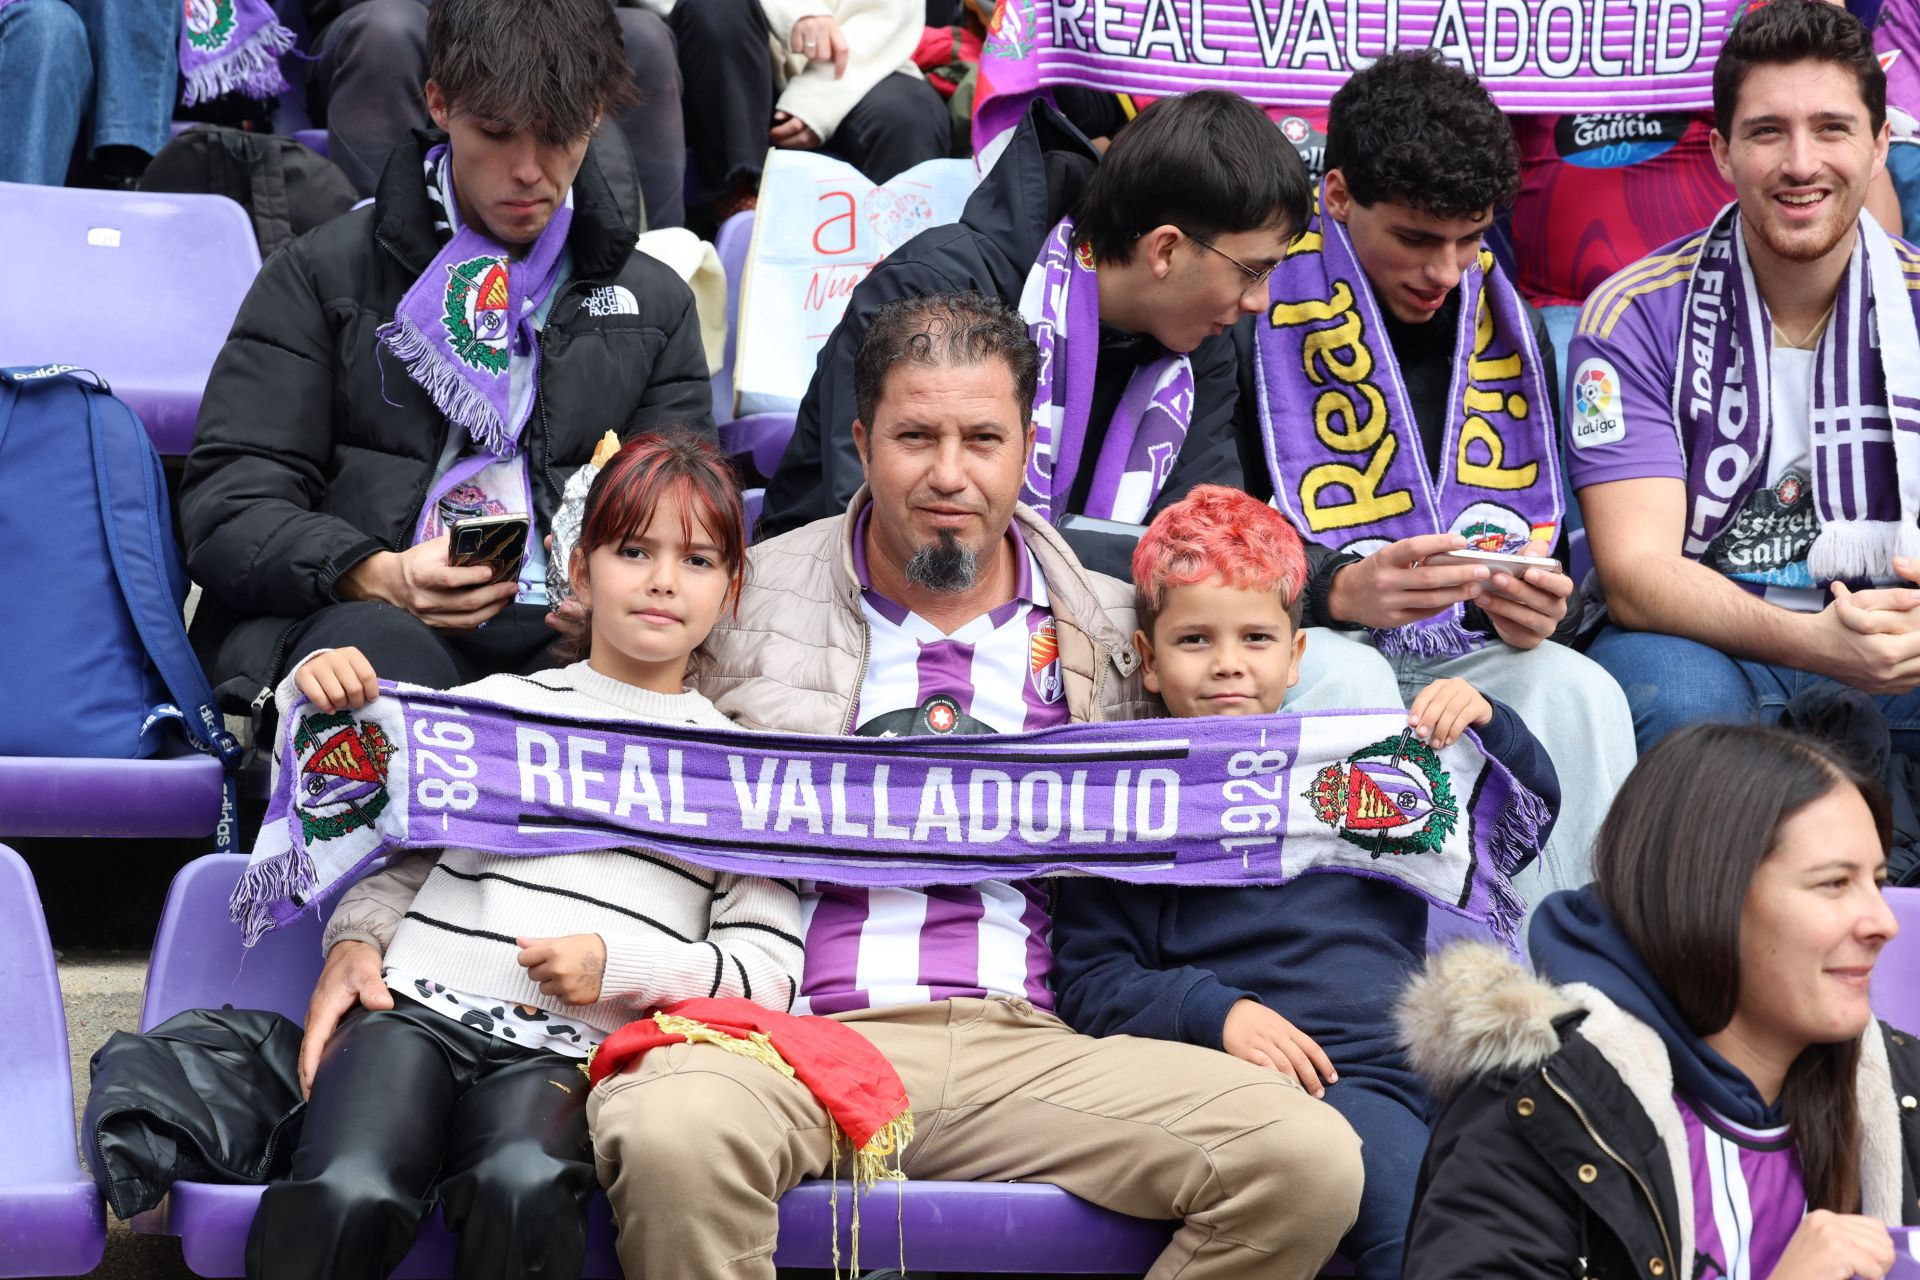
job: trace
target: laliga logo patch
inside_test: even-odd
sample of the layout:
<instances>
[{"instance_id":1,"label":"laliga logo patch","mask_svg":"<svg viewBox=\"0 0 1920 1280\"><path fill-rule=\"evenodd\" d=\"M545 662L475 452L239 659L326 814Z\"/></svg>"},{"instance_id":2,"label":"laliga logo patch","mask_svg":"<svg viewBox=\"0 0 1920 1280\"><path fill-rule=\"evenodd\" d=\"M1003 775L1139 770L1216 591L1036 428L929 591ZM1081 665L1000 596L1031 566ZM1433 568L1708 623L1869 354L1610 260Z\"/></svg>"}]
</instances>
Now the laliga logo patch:
<instances>
[{"instance_id":1,"label":"laliga logo patch","mask_svg":"<svg viewBox=\"0 0 1920 1280\"><path fill-rule=\"evenodd\" d=\"M1573 410L1571 426L1573 448L1582 450L1619 441L1626 435L1621 392L1621 378L1609 361L1597 357L1584 360L1575 373L1572 394Z\"/></svg>"},{"instance_id":2,"label":"laliga logo patch","mask_svg":"<svg viewBox=\"0 0 1920 1280\"><path fill-rule=\"evenodd\" d=\"M1029 655L1030 682L1035 694L1048 704L1056 703L1062 695L1062 682L1058 667L1058 639L1055 621L1049 618L1035 630L1030 638Z\"/></svg>"},{"instance_id":3,"label":"laliga logo patch","mask_svg":"<svg viewBox=\"0 0 1920 1280\"><path fill-rule=\"evenodd\" d=\"M1437 851L1454 829L1459 816L1449 776L1432 748L1405 733L1384 739L1353 754L1342 764L1328 765L1318 772L1304 794L1316 817L1346 841L1369 851L1376 860L1385 853L1398 856Z\"/></svg>"},{"instance_id":4,"label":"laliga logo patch","mask_svg":"<svg viewBox=\"0 0 1920 1280\"><path fill-rule=\"evenodd\" d=\"M388 762L396 750L377 724L357 725L350 711L305 716L292 737L299 770L297 811L305 841L337 839L361 828L371 828L390 802L387 786Z\"/></svg>"},{"instance_id":5,"label":"laliga logo patch","mask_svg":"<svg viewBox=\"0 0 1920 1280\"><path fill-rule=\"evenodd\" d=\"M484 255L447 268L449 276L444 302L443 323L450 349L457 358L477 371L495 375L506 372L509 360L507 345L509 293L505 259Z\"/></svg>"}]
</instances>

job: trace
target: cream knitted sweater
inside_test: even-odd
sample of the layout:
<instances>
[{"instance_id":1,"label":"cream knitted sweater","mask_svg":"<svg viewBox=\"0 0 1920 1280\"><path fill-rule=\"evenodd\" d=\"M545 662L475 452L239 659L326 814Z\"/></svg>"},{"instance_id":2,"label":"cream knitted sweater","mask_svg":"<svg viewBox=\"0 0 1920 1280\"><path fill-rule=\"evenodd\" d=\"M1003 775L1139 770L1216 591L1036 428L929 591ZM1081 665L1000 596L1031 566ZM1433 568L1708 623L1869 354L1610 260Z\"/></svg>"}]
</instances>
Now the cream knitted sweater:
<instances>
[{"instance_id":1,"label":"cream knitted sweater","mask_svg":"<svg viewBox=\"0 0 1920 1280\"><path fill-rule=\"evenodd\" d=\"M719 873L639 848L515 858L460 848L409 855L348 889L324 932L323 950L351 938L380 948L390 968L462 991L566 1014L608 1033L650 1008L690 997L744 997L781 1012L791 1007L801 966L800 901L795 882ZM459 690L534 712L581 717L733 727L705 697L691 691L664 696L610 679L581 664L534 676L494 675ZM597 932L607 947L600 1001L578 1007L543 994L517 962L517 938L551 937Z\"/></svg>"}]
</instances>

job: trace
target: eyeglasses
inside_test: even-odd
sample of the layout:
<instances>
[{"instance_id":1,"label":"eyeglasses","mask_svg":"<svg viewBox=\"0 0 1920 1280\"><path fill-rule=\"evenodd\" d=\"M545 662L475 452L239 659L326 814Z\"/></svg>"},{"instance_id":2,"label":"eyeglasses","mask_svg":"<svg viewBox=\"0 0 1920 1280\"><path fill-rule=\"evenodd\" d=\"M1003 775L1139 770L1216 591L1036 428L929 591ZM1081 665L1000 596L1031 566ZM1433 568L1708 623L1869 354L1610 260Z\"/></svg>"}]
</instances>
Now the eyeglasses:
<instances>
[{"instance_id":1,"label":"eyeglasses","mask_svg":"<svg viewBox=\"0 0 1920 1280\"><path fill-rule=\"evenodd\" d=\"M1193 235L1182 228L1182 233L1189 239L1203 248L1223 258L1232 264L1248 277L1250 286L1254 284L1264 284L1275 270L1277 264L1269 265L1263 269L1253 267L1226 253L1205 240Z\"/></svg>"}]
</instances>

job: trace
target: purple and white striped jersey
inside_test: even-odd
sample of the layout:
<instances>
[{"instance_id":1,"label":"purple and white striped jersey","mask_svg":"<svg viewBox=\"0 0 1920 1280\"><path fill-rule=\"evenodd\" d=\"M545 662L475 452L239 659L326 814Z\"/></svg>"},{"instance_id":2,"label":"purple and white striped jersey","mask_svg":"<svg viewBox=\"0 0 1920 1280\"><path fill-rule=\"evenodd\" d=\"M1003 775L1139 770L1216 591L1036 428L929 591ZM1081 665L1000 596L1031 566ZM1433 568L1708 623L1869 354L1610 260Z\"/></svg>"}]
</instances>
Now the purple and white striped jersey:
<instances>
[{"instance_id":1,"label":"purple and white striped jersey","mask_svg":"<svg viewBox=\"0 0 1920 1280\"><path fill-rule=\"evenodd\" d=\"M804 977L793 1012L817 1014L993 995L1025 998L1038 1008L1052 1011L1050 921L1044 885L991 881L967 886L867 889L803 882ZM1044 580L1016 525L1012 530L1019 576L1014 598L949 635L872 589L865 558L865 512L854 532L854 558L869 635L869 658L855 713L856 732L867 737L1022 731L1060 725L1068 720L1054 624Z\"/></svg>"},{"instance_id":2,"label":"purple and white striped jersey","mask_svg":"<svg viewBox=\"0 0 1920 1280\"><path fill-rule=\"evenodd\" d=\"M1789 1130L1785 1127L1757 1131L1737 1124L1676 1093L1675 1098L1687 1136L1694 1203L1696 1253L1692 1274L1699 1280L1761 1280L1770 1275L1807 1211L1805 1183Z\"/></svg>"}]
</instances>

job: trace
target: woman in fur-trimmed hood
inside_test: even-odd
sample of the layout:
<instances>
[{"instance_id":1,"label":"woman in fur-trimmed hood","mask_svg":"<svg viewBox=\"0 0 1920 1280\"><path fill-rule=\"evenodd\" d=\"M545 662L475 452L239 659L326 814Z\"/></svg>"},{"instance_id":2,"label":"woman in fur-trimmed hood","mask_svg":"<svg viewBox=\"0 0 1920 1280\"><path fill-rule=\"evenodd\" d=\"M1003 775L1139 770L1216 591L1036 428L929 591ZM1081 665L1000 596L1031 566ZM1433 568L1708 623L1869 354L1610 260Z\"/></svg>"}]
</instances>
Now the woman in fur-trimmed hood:
<instances>
[{"instance_id":1,"label":"woman in fur-trimmed hood","mask_svg":"<svg viewBox=\"0 0 1920 1280\"><path fill-rule=\"evenodd\" d=\"M1872 1019L1867 988L1875 960L1898 927L1881 893L1890 828L1886 798L1850 765L1822 747L1758 726L1700 725L1670 736L1643 758L1623 787L1597 841L1592 886L1545 899L1529 933L1537 979L1488 946L1464 945L1435 955L1400 1001L1400 1032L1443 1109L1423 1166L1407 1251L1406 1277L1590 1277L1594 1280L1840 1280L1884 1277L1895 1260L1887 1225L1920 1224L1920 1043Z\"/></svg>"}]
</instances>

